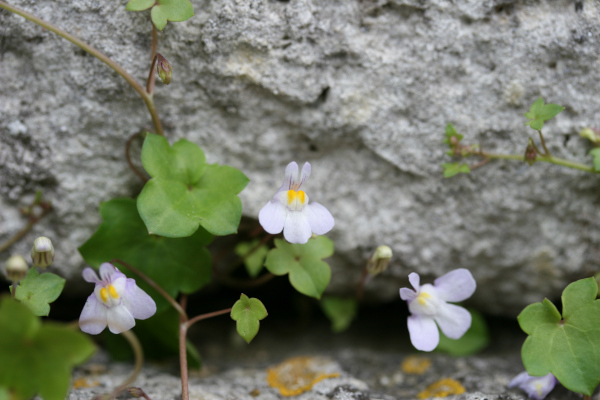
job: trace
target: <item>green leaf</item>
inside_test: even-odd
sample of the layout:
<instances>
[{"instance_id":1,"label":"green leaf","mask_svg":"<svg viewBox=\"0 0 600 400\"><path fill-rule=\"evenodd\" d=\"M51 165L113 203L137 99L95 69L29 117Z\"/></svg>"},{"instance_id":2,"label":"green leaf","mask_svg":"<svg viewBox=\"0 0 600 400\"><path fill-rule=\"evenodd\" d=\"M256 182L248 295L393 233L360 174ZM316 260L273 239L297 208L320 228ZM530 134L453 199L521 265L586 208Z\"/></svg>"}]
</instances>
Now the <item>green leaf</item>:
<instances>
[{"instance_id":1,"label":"green leaf","mask_svg":"<svg viewBox=\"0 0 600 400\"><path fill-rule=\"evenodd\" d=\"M198 229L192 236L177 239L167 238L149 234L137 211L135 200L124 198L111 200L100 205L100 212L103 222L91 238L78 249L88 264L96 268L105 262L115 259L123 260L141 271L156 282L172 296L176 297L180 292L189 294L195 292L208 283L211 276L211 255L205 247L212 241L212 236L203 229ZM159 311L169 306L166 300L136 275L123 266L116 264L120 271L137 280L137 284L155 300Z\"/></svg>"},{"instance_id":2,"label":"green leaf","mask_svg":"<svg viewBox=\"0 0 600 400\"><path fill-rule=\"evenodd\" d=\"M166 25L167 21L177 22L184 21L190 18L194 15L193 4L188 0L157 0L158 4L153 7L151 13L151 17L154 24L159 31L162 31Z\"/></svg>"},{"instance_id":3,"label":"green leaf","mask_svg":"<svg viewBox=\"0 0 600 400\"><path fill-rule=\"evenodd\" d=\"M144 350L144 356L151 360L162 361L178 357L179 353L179 314L174 308L169 308L148 319L136 321L136 325L132 330L138 338ZM114 360L119 361L128 361L133 359L133 352L130 345L122 335L114 335L107 330L103 332L103 340L109 353ZM199 370L201 367L201 359L197 349L188 339L186 344L188 364L191 369Z\"/></svg>"},{"instance_id":4,"label":"green leaf","mask_svg":"<svg viewBox=\"0 0 600 400\"><path fill-rule=\"evenodd\" d=\"M449 123L448 123L446 127L446 129L445 134L446 138L443 143L447 144L452 148L453 146L451 142L451 137L456 137L457 141L458 142L459 142L463 139L464 135L461 135L457 133L453 125Z\"/></svg>"},{"instance_id":5,"label":"green leaf","mask_svg":"<svg viewBox=\"0 0 600 400\"><path fill-rule=\"evenodd\" d=\"M358 310L358 301L354 298L346 298L327 296L322 299L321 303L321 307L324 313L331 322L331 328L333 332L338 333L347 329L355 318Z\"/></svg>"},{"instance_id":6,"label":"green leaf","mask_svg":"<svg viewBox=\"0 0 600 400\"><path fill-rule=\"evenodd\" d=\"M168 237L183 237L190 236L201 226L214 235L228 235L236 232L241 218L241 202L238 195L248 183L248 178L238 170L232 167L206 164L204 154L198 146L182 139L170 147L164 137L148 133L143 146L142 161L145 169L153 178L146 183L137 201L138 210L149 231L155 234Z\"/></svg>"},{"instance_id":7,"label":"green leaf","mask_svg":"<svg viewBox=\"0 0 600 400\"><path fill-rule=\"evenodd\" d=\"M25 279L21 280L16 290L15 298L24 304L37 316L48 316L50 311L49 303L51 303L57 299L63 290L66 280L52 273L46 273L40 274L35 268L31 268L26 275Z\"/></svg>"},{"instance_id":8,"label":"green leaf","mask_svg":"<svg viewBox=\"0 0 600 400\"><path fill-rule=\"evenodd\" d=\"M459 339L455 340L449 338L440 331L440 341L436 350L455 356L466 356L475 354L487 347L490 341L489 333L486 322L482 315L474 310L469 310L472 317L472 324L468 331Z\"/></svg>"},{"instance_id":9,"label":"green leaf","mask_svg":"<svg viewBox=\"0 0 600 400\"><path fill-rule=\"evenodd\" d=\"M544 104L544 101L542 97L539 97L532 105L529 112L524 114L530 121L525 122L524 125L528 125L532 128L536 130L540 130L543 128L544 122L551 119L559 113L563 111L565 107L555 104Z\"/></svg>"},{"instance_id":10,"label":"green leaf","mask_svg":"<svg viewBox=\"0 0 600 400\"><path fill-rule=\"evenodd\" d=\"M39 318L33 315L27 306L6 297L0 300L0 367L0 388L8 389L12 394L11 399L28 399L38 394L45 400L62 400L66 397L70 384L72 367L80 364L92 355L95 350L94 344L87 336L76 330L52 323L41 324Z\"/></svg>"},{"instance_id":11,"label":"green leaf","mask_svg":"<svg viewBox=\"0 0 600 400\"><path fill-rule=\"evenodd\" d=\"M589 154L592 155L593 159L593 162L594 170L600 172L600 148L595 148L591 150Z\"/></svg>"},{"instance_id":12,"label":"green leaf","mask_svg":"<svg viewBox=\"0 0 600 400\"><path fill-rule=\"evenodd\" d=\"M248 343L255 337L258 332L260 324L260 320L264 319L268 314L266 309L260 300L253 298L249 298L243 293L239 299L234 305L231 312L231 318L236 321L236 328L240 336Z\"/></svg>"},{"instance_id":13,"label":"green leaf","mask_svg":"<svg viewBox=\"0 0 600 400\"><path fill-rule=\"evenodd\" d=\"M555 306L547 299L542 303L535 303L525 308L518 318L521 328L529 334L522 348L522 356L524 365L530 375L541 376L551 373L569 390L591 396L600 381L600 347L597 342L600 335L600 300L596 300L598 288L595 278L587 278L572 283L564 291L562 296L563 310L562 318Z\"/></svg>"},{"instance_id":14,"label":"green leaf","mask_svg":"<svg viewBox=\"0 0 600 400\"><path fill-rule=\"evenodd\" d=\"M147 9L155 5L155 0L130 0L127 5L126 8L127 11L142 11Z\"/></svg>"},{"instance_id":15,"label":"green leaf","mask_svg":"<svg viewBox=\"0 0 600 400\"><path fill-rule=\"evenodd\" d=\"M317 236L316 238L312 238L305 244L292 244L280 239L275 239L275 248L268 253L265 265L270 272L276 275L282 275L289 274L289 280L293 287L299 292L308 296L319 299L329 283L331 275L331 271L329 265L320 259L332 256L334 249L333 242L325 236Z\"/></svg>"},{"instance_id":16,"label":"green leaf","mask_svg":"<svg viewBox=\"0 0 600 400\"><path fill-rule=\"evenodd\" d=\"M244 259L244 265L249 275L253 278L257 277L263 268L266 256L270 249L264 244L260 246L249 255L246 258L246 255L260 243L258 239L251 242L241 242L236 245L235 250L236 254Z\"/></svg>"},{"instance_id":17,"label":"green leaf","mask_svg":"<svg viewBox=\"0 0 600 400\"><path fill-rule=\"evenodd\" d=\"M454 163L445 163L441 165L443 166L444 172L443 173L445 178L449 178L456 175L460 173L470 173L470 169L468 165L463 163L464 164Z\"/></svg>"}]
</instances>

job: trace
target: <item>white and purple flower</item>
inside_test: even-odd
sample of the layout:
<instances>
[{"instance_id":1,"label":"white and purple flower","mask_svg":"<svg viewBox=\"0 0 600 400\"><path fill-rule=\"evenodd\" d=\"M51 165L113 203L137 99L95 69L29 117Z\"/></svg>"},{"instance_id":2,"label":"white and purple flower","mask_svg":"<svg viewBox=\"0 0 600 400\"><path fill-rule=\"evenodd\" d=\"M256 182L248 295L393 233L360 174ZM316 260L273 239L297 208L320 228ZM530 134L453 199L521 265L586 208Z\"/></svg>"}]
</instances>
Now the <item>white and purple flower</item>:
<instances>
[{"instance_id":1,"label":"white and purple flower","mask_svg":"<svg viewBox=\"0 0 600 400\"><path fill-rule=\"evenodd\" d=\"M156 305L153 299L145 292L137 286L135 280L126 276L110 263L103 263L99 268L100 280L93 269L87 267L83 272L83 277L86 282L95 283L94 292L89 296L80 316L79 324L82 331L91 334L100 334L108 325L110 332L117 334L135 327L135 319L147 319L156 313Z\"/></svg>"},{"instance_id":2,"label":"white and purple flower","mask_svg":"<svg viewBox=\"0 0 600 400\"><path fill-rule=\"evenodd\" d=\"M423 351L433 351L439 343L439 333L437 325L448 338L458 339L464 335L471 325L471 314L464 308L446 302L460 302L470 297L476 289L476 283L471 273L466 269L461 268L452 271L436 279L433 284L420 285L420 276L416 273L410 273L409 280L414 289L400 288L400 297L408 302L409 311L413 314L408 317L408 328L412 344L417 349Z\"/></svg>"},{"instance_id":3,"label":"white and purple flower","mask_svg":"<svg viewBox=\"0 0 600 400\"><path fill-rule=\"evenodd\" d=\"M516 386L526 392L529 398L537 400L542 400L552 391L558 381L552 373L539 377L531 376L526 372L522 372L511 381L508 387L512 388Z\"/></svg>"},{"instance_id":4,"label":"white and purple flower","mask_svg":"<svg viewBox=\"0 0 600 400\"><path fill-rule=\"evenodd\" d=\"M299 176L298 172L299 168L297 162L290 162L286 168L283 184L269 202L259 211L259 221L265 231L271 234L279 234L282 230L286 240L291 243L305 244L313 234L322 235L330 231L334 225L334 220L331 214L324 206L315 202L309 203L309 198L304 191L300 190L301 185L309 178L311 171L311 164L306 161Z\"/></svg>"}]
</instances>

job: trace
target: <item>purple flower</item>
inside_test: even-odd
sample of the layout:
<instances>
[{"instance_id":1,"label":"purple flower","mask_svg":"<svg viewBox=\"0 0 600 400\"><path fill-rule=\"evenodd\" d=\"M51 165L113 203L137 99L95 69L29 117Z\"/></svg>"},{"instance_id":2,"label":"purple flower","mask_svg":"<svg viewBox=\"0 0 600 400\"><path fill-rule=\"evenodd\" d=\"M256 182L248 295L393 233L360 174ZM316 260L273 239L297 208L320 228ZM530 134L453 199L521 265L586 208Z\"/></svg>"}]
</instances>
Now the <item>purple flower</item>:
<instances>
[{"instance_id":1,"label":"purple flower","mask_svg":"<svg viewBox=\"0 0 600 400\"><path fill-rule=\"evenodd\" d=\"M95 284L94 292L89 296L80 316L79 324L82 331L91 334L100 334L108 325L110 332L117 334L135 327L135 319L147 319L156 313L156 305L153 299L136 285L135 280L127 277L111 264L103 263L99 269L101 280L92 268L86 268L82 274L85 281Z\"/></svg>"},{"instance_id":2,"label":"purple flower","mask_svg":"<svg viewBox=\"0 0 600 400\"><path fill-rule=\"evenodd\" d=\"M557 380L552 373L539 377L531 376L526 372L522 372L511 381L508 387L511 388L516 386L518 387L527 393L528 397L537 400L542 400L552 391L556 384Z\"/></svg>"},{"instance_id":3,"label":"purple flower","mask_svg":"<svg viewBox=\"0 0 600 400\"><path fill-rule=\"evenodd\" d=\"M417 349L423 351L433 351L439 343L439 333L436 323L445 335L452 339L458 339L464 335L471 325L471 313L462 307L447 303L448 301L459 302L469 298L474 292L476 288L476 283L471 273L466 269L456 269L436 279L434 285L428 284L420 286L420 276L416 273L410 273L409 281L415 290L404 288L400 288L400 297L408 302L409 310L412 315L408 317L408 327L412 344Z\"/></svg>"},{"instance_id":4,"label":"purple flower","mask_svg":"<svg viewBox=\"0 0 600 400\"><path fill-rule=\"evenodd\" d=\"M290 162L286 168L283 184L269 202L259 211L259 221L265 231L271 234L279 234L283 229L284 237L288 242L303 244L309 240L312 234L322 235L330 231L334 225L334 220L330 212L323 206L315 202L309 204L309 197L300 188L310 175L312 166L306 161L299 176L298 171L298 166L297 162Z\"/></svg>"}]
</instances>

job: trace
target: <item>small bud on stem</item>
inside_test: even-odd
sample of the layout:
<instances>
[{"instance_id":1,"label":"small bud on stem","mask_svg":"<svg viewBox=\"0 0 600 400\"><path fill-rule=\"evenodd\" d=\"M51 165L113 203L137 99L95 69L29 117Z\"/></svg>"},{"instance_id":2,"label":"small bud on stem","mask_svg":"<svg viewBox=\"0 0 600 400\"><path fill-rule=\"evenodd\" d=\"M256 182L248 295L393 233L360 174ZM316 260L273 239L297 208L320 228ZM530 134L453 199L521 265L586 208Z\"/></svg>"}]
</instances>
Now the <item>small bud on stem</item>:
<instances>
[{"instance_id":1,"label":"small bud on stem","mask_svg":"<svg viewBox=\"0 0 600 400\"><path fill-rule=\"evenodd\" d=\"M528 163L530 166L535 162L537 157L537 153L535 145L532 139L530 138L524 154L524 161Z\"/></svg>"},{"instance_id":2,"label":"small bud on stem","mask_svg":"<svg viewBox=\"0 0 600 400\"><path fill-rule=\"evenodd\" d=\"M156 54L157 60L157 72L162 82L167 85L170 84L172 76L172 67L167 59L162 56L162 55L158 53Z\"/></svg>"},{"instance_id":3,"label":"small bud on stem","mask_svg":"<svg viewBox=\"0 0 600 400\"><path fill-rule=\"evenodd\" d=\"M390 263L392 256L392 251L390 247L383 245L377 248L369 260L367 264L367 270L370 275L375 276L385 271L388 267Z\"/></svg>"},{"instance_id":4,"label":"small bud on stem","mask_svg":"<svg viewBox=\"0 0 600 400\"><path fill-rule=\"evenodd\" d=\"M34 242L31 252L31 256L34 267L39 267L45 269L53 263L55 252L53 245L50 239L46 237L38 237Z\"/></svg>"},{"instance_id":5,"label":"small bud on stem","mask_svg":"<svg viewBox=\"0 0 600 400\"><path fill-rule=\"evenodd\" d=\"M595 144L599 144L600 142L600 133L598 130L590 128L584 128L579 134L579 136L585 138L589 140L593 143Z\"/></svg>"},{"instance_id":6,"label":"small bud on stem","mask_svg":"<svg viewBox=\"0 0 600 400\"><path fill-rule=\"evenodd\" d=\"M9 280L16 284L16 283L24 278L29 268L25 259L20 255L12 255L7 261L5 265L6 269L6 274Z\"/></svg>"}]
</instances>

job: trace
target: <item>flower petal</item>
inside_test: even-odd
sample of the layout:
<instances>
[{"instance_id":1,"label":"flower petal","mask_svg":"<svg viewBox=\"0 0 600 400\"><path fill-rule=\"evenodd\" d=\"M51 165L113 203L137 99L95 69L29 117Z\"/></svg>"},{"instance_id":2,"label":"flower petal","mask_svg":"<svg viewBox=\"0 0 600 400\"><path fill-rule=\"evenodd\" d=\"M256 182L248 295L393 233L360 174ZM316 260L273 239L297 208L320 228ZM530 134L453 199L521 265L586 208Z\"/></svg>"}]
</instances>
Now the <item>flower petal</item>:
<instances>
[{"instance_id":1,"label":"flower petal","mask_svg":"<svg viewBox=\"0 0 600 400\"><path fill-rule=\"evenodd\" d=\"M303 166L300 176L300 180L298 183L298 187L299 187L310 177L311 171L311 165L309 162L305 162L305 164Z\"/></svg>"},{"instance_id":2,"label":"flower petal","mask_svg":"<svg viewBox=\"0 0 600 400\"><path fill-rule=\"evenodd\" d=\"M83 270L82 274L83 278L86 282L95 283L99 283L100 281L97 274L96 273L92 268L88 267Z\"/></svg>"},{"instance_id":3,"label":"flower petal","mask_svg":"<svg viewBox=\"0 0 600 400\"><path fill-rule=\"evenodd\" d=\"M511 381L508 386L510 388L521 385L522 384L528 381L531 377L525 370L524 372L522 372L514 378Z\"/></svg>"},{"instance_id":4,"label":"flower petal","mask_svg":"<svg viewBox=\"0 0 600 400\"><path fill-rule=\"evenodd\" d=\"M100 265L99 272L101 281L106 283L111 282L113 274L116 272L118 272L117 268L113 265L109 263L104 263Z\"/></svg>"},{"instance_id":5,"label":"flower petal","mask_svg":"<svg viewBox=\"0 0 600 400\"><path fill-rule=\"evenodd\" d=\"M96 296L93 292L88 298L83 308L79 321L80 329L84 332L95 335L103 331L107 325L107 318L106 316L107 308L97 300Z\"/></svg>"},{"instance_id":6,"label":"flower petal","mask_svg":"<svg viewBox=\"0 0 600 400\"><path fill-rule=\"evenodd\" d=\"M333 228L334 224L334 219L330 212L323 206L318 203L314 202L310 204L306 204L302 210L303 215L304 214L312 232L318 235L322 235L327 233Z\"/></svg>"},{"instance_id":7,"label":"flower petal","mask_svg":"<svg viewBox=\"0 0 600 400\"><path fill-rule=\"evenodd\" d=\"M402 300L409 301L409 302L415 299L417 296L416 292L414 290L407 288L400 288L400 296Z\"/></svg>"},{"instance_id":8,"label":"flower petal","mask_svg":"<svg viewBox=\"0 0 600 400\"><path fill-rule=\"evenodd\" d=\"M476 283L470 271L464 268L460 268L449 272L446 274L438 278L434 281L434 285L439 296L442 300L452 302L460 302L472 296L476 288Z\"/></svg>"},{"instance_id":9,"label":"flower petal","mask_svg":"<svg viewBox=\"0 0 600 400\"><path fill-rule=\"evenodd\" d=\"M130 278L127 281L125 292L123 296L123 304L129 311L134 318L144 320L154 315L157 309L154 300L144 291L138 287L134 279Z\"/></svg>"},{"instance_id":10,"label":"flower petal","mask_svg":"<svg viewBox=\"0 0 600 400\"><path fill-rule=\"evenodd\" d=\"M292 188L293 184L297 181L298 177L298 172L299 168L297 163L294 161L288 164L285 170L284 182L283 183L282 187L284 190L288 190Z\"/></svg>"},{"instance_id":11,"label":"flower petal","mask_svg":"<svg viewBox=\"0 0 600 400\"><path fill-rule=\"evenodd\" d=\"M260 210L259 215L259 222L265 231L271 234L278 234L283 230L287 212L287 208L282 204L277 201L271 200Z\"/></svg>"},{"instance_id":12,"label":"flower petal","mask_svg":"<svg viewBox=\"0 0 600 400\"><path fill-rule=\"evenodd\" d=\"M509 383L509 388L516 386L525 391L530 398L537 400L543 400L553 389L557 381L553 374L551 373L541 377L530 376L527 372L522 372Z\"/></svg>"},{"instance_id":13,"label":"flower petal","mask_svg":"<svg viewBox=\"0 0 600 400\"><path fill-rule=\"evenodd\" d=\"M412 285L416 292L419 292L420 288L420 277L417 273L413 272L414 273L409 274L408 278L411 285Z\"/></svg>"},{"instance_id":14,"label":"flower petal","mask_svg":"<svg viewBox=\"0 0 600 400\"><path fill-rule=\"evenodd\" d=\"M121 304L107 309L106 316L107 321L109 329L112 333L117 334L130 329L135 326L135 322L134 318L125 306Z\"/></svg>"},{"instance_id":15,"label":"flower petal","mask_svg":"<svg viewBox=\"0 0 600 400\"><path fill-rule=\"evenodd\" d=\"M439 331L433 319L431 318L414 315L409 317L408 318L408 328L412 344L417 349L423 351L431 351L435 349L439 343Z\"/></svg>"},{"instance_id":16,"label":"flower petal","mask_svg":"<svg viewBox=\"0 0 600 400\"><path fill-rule=\"evenodd\" d=\"M303 213L296 211L291 211L293 212L288 212L285 220L284 229L283 233L285 238L288 242L293 243L303 244L307 243L312 235L311 229L309 224Z\"/></svg>"},{"instance_id":17,"label":"flower petal","mask_svg":"<svg viewBox=\"0 0 600 400\"><path fill-rule=\"evenodd\" d=\"M441 302L438 306L438 312L434 317L435 320L444 334L451 339L458 339L463 336L470 327L472 318L468 310L462 307L451 304Z\"/></svg>"}]
</instances>

